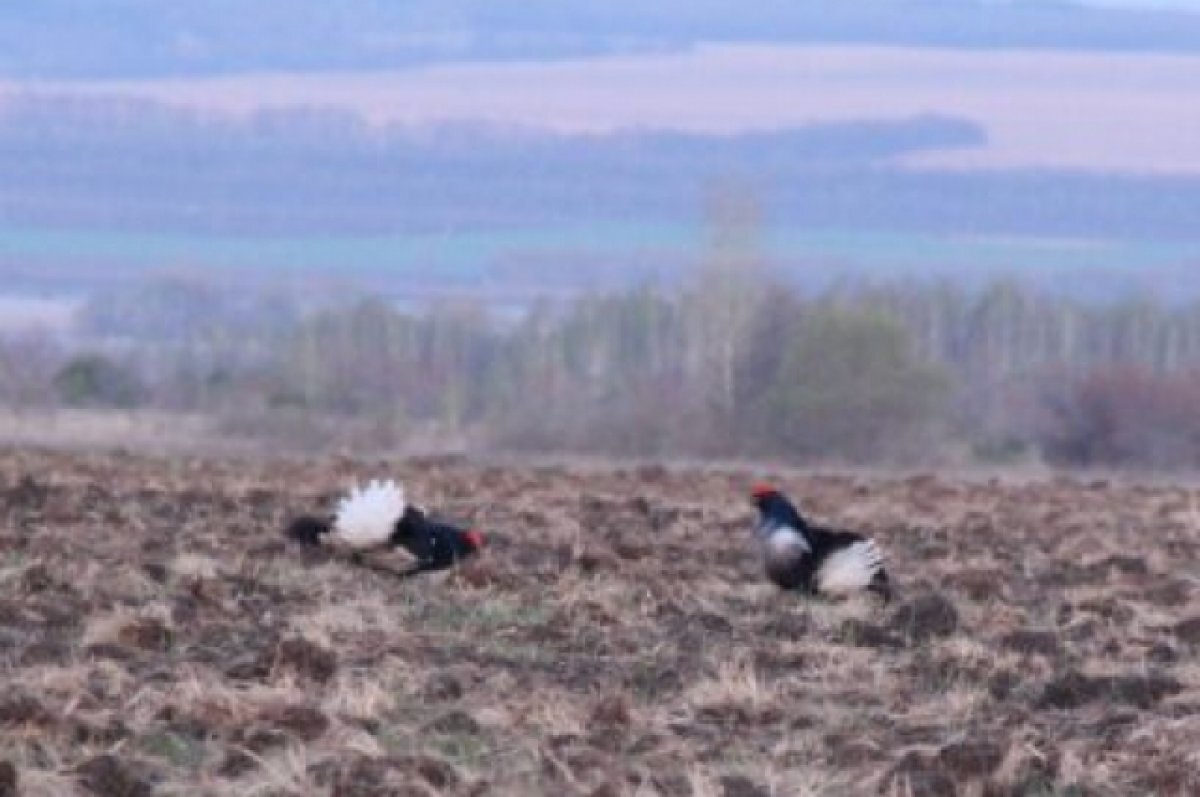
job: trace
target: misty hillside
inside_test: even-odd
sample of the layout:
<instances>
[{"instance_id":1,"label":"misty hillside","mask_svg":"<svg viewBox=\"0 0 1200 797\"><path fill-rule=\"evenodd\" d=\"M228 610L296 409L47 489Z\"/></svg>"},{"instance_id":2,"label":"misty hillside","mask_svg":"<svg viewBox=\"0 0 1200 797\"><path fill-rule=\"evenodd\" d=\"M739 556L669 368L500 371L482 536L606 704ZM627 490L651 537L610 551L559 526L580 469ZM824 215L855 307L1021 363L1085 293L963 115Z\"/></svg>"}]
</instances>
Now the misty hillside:
<instances>
[{"instance_id":1,"label":"misty hillside","mask_svg":"<svg viewBox=\"0 0 1200 797\"><path fill-rule=\"evenodd\" d=\"M371 127L351 113L305 110L259 112L246 119L201 115L141 101L25 99L0 114L0 261L10 291L68 293L179 267L226 275L336 274L392 295L467 288L500 298L676 277L694 261L706 235L701 228L705 198L722 189L749 194L762 207L767 254L812 285L849 269L864 275L939 274L974 281L1002 271L1026 274L1044 285L1083 294L1166 284L1194 296L1200 178L1019 171L963 173L912 170L897 162L913 152L978 147L987 135L971 121L945 116L818 124L770 133L712 136L648 131L603 135L564 135L467 123L430 128Z\"/></svg>"},{"instance_id":2,"label":"misty hillside","mask_svg":"<svg viewBox=\"0 0 1200 797\"><path fill-rule=\"evenodd\" d=\"M538 59L678 48L703 41L820 42L926 45L978 48L1015 47L1200 52L1200 15L1168 11L1141 11L1089 8L1061 2L1029 2L1003 5L963 0L857 0L853 3L831 3L818 0L763 0L750 16L739 6L708 0L683 4L648 4L622 0L602 3L550 0L419 0L404 3L379 0L347 0L338 3L298 0L285 4L244 3L239 0L198 0L97 2L93 0L24 0L7 4L0 22L0 74L15 77L100 77L266 70L370 69L461 59Z\"/></svg>"},{"instance_id":3,"label":"misty hillside","mask_svg":"<svg viewBox=\"0 0 1200 797\"><path fill-rule=\"evenodd\" d=\"M694 219L702 193L715 181L737 178L763 197L773 222L792 228L878 228L930 232L1195 239L1200 178L1115 176L1022 172L963 174L914 171L893 166L896 157L923 149L977 146L985 135L969 121L943 117L819 124L780 132L718 137L649 132L602 136L565 135L464 125L421 131L398 126L375 131L350 114L309 111L259 113L247 121L207 118L144 103L34 100L0 115L0 212L8 223L112 229L256 234L436 232L614 221L667 222Z\"/></svg>"}]
</instances>

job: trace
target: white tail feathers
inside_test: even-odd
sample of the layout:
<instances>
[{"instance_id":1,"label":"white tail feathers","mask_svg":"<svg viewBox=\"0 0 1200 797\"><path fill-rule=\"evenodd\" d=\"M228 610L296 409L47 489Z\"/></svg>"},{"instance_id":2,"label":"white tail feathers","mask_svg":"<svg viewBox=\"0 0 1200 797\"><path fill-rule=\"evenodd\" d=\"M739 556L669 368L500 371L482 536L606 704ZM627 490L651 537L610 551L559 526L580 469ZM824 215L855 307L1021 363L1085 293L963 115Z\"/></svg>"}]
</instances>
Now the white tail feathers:
<instances>
[{"instance_id":1,"label":"white tail feathers","mask_svg":"<svg viewBox=\"0 0 1200 797\"><path fill-rule=\"evenodd\" d=\"M337 542L355 549L364 549L380 546L388 540L396 523L404 513L406 506L402 488L394 481L371 480L363 489L355 485L350 493L339 501L333 526L333 536Z\"/></svg>"},{"instance_id":2,"label":"white tail feathers","mask_svg":"<svg viewBox=\"0 0 1200 797\"><path fill-rule=\"evenodd\" d=\"M818 591L828 594L842 594L865 589L883 566L883 555L871 540L861 540L829 555L822 564L816 575Z\"/></svg>"}]
</instances>

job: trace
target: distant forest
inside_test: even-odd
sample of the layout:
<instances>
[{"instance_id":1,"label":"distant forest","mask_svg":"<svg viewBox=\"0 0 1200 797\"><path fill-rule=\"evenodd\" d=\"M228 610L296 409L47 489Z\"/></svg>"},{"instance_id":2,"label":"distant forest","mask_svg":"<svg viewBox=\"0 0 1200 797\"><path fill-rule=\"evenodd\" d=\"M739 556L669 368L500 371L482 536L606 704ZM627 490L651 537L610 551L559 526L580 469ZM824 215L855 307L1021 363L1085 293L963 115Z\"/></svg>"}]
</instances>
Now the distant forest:
<instances>
[{"instance_id":1,"label":"distant forest","mask_svg":"<svg viewBox=\"0 0 1200 797\"><path fill-rule=\"evenodd\" d=\"M21 409L161 410L208 418L214 435L286 449L384 451L415 445L453 450L564 452L646 457L756 457L790 462L922 465L978 463L1007 465L1046 461L1069 466L1179 468L1200 466L1200 308L1131 299L1099 306L999 282L977 292L942 283L849 286L806 296L774 281L737 234L716 238L707 261L691 280L671 288L641 288L585 295L571 301L542 303L518 318L499 317L477 302L444 302L408 312L375 297L349 297L306 309L284 295L227 290L203 283L169 279L95 296L80 310L77 334L69 339L34 333L0 337L0 405Z\"/></svg>"},{"instance_id":2,"label":"distant forest","mask_svg":"<svg viewBox=\"0 0 1200 797\"><path fill-rule=\"evenodd\" d=\"M593 136L558 136L540 132L461 125L427 129L367 127L356 115L315 109L259 113L247 121L197 116L142 101L25 99L0 111L0 218L10 225L255 234L436 232L619 220L672 221L696 216L698 199L714 181L736 179L759 193L773 224L793 228L840 228L1009 235L1186 239L1200 238L1200 178L1112 176L1048 172L938 173L895 168L896 157L922 149L977 146L984 133L969 121L932 115L903 121L821 124L782 132L716 137L648 132Z\"/></svg>"},{"instance_id":3,"label":"distant forest","mask_svg":"<svg viewBox=\"0 0 1200 797\"><path fill-rule=\"evenodd\" d=\"M1200 52L1200 15L1162 10L1105 9L1049 0L1001 3L966 0L857 0L848 4L820 0L760 0L752 14L738 6L712 0L665 4L612 0L602 3L579 0L345 0L293 0L285 4L247 3L242 0L173 0L169 2L99 2L95 0L9 0L0 19L0 76L58 78L138 77L259 70L333 70L392 68L425 63L475 59L545 59L683 48L700 42L742 41L863 43L980 48L1010 47Z\"/></svg>"}]
</instances>

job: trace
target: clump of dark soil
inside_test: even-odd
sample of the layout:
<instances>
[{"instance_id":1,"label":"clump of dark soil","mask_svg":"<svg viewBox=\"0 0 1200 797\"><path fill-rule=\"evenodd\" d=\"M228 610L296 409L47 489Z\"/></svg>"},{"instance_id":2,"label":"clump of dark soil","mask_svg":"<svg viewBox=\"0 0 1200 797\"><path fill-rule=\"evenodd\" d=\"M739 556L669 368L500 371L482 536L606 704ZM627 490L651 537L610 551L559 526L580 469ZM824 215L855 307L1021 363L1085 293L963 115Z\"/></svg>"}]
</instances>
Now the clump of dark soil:
<instances>
[{"instance_id":1,"label":"clump of dark soil","mask_svg":"<svg viewBox=\"0 0 1200 797\"><path fill-rule=\"evenodd\" d=\"M915 643L922 643L934 638L945 637L955 633L959 625L959 615L953 603L940 593L930 592L921 595L899 606L893 613L890 624L893 629Z\"/></svg>"},{"instance_id":2,"label":"clump of dark soil","mask_svg":"<svg viewBox=\"0 0 1200 797\"><path fill-rule=\"evenodd\" d=\"M1175 637L1187 644L1195 646L1200 646L1200 617L1194 617L1182 621L1178 623L1173 627L1172 631Z\"/></svg>"},{"instance_id":3,"label":"clump of dark soil","mask_svg":"<svg viewBox=\"0 0 1200 797\"><path fill-rule=\"evenodd\" d=\"M1090 677L1072 669L1046 684L1037 702L1039 708L1069 709L1100 701L1109 701L1148 709L1164 698L1182 691L1183 686L1173 678L1156 674L1142 675Z\"/></svg>"},{"instance_id":4,"label":"clump of dark soil","mask_svg":"<svg viewBox=\"0 0 1200 797\"><path fill-rule=\"evenodd\" d=\"M1009 633L1001 637L999 642L1002 647L1024 655L1036 654L1051 657L1057 657L1062 649L1057 634L1052 631L1030 630L1017 630Z\"/></svg>"},{"instance_id":5,"label":"clump of dark soil","mask_svg":"<svg viewBox=\"0 0 1200 797\"><path fill-rule=\"evenodd\" d=\"M455 710L439 716L425 726L426 730L433 733L456 735L472 735L479 734L482 729L479 723L468 713L464 711Z\"/></svg>"},{"instance_id":6,"label":"clump of dark soil","mask_svg":"<svg viewBox=\"0 0 1200 797\"><path fill-rule=\"evenodd\" d=\"M721 778L722 797L772 797L767 789L744 775L731 775Z\"/></svg>"},{"instance_id":7,"label":"clump of dark soil","mask_svg":"<svg viewBox=\"0 0 1200 797\"><path fill-rule=\"evenodd\" d=\"M19 690L15 690L0 696L0 728L27 725L33 725L45 727L53 726L57 721L57 715L48 709L34 696Z\"/></svg>"},{"instance_id":8,"label":"clump of dark soil","mask_svg":"<svg viewBox=\"0 0 1200 797\"><path fill-rule=\"evenodd\" d=\"M19 778L17 769L10 761L0 761L0 797L16 797L19 793Z\"/></svg>"},{"instance_id":9,"label":"clump of dark soil","mask_svg":"<svg viewBox=\"0 0 1200 797\"><path fill-rule=\"evenodd\" d=\"M430 702L445 702L458 700L464 696L464 687L461 679L452 673L441 671L434 671L427 679L420 694L424 700Z\"/></svg>"},{"instance_id":10,"label":"clump of dark soil","mask_svg":"<svg viewBox=\"0 0 1200 797\"><path fill-rule=\"evenodd\" d=\"M319 645L301 637L293 637L282 640L275 651L273 671L277 673L289 672L299 676L322 684L328 682L337 671L337 658L333 652Z\"/></svg>"},{"instance_id":11,"label":"clump of dark soil","mask_svg":"<svg viewBox=\"0 0 1200 797\"><path fill-rule=\"evenodd\" d=\"M328 730L330 723L326 715L318 709L304 705L284 705L272 708L260 715L260 721L273 728L284 732L303 741L310 742L319 738Z\"/></svg>"},{"instance_id":12,"label":"clump of dark soil","mask_svg":"<svg viewBox=\"0 0 1200 797\"><path fill-rule=\"evenodd\" d=\"M443 759L426 755L402 757L394 761L396 768L416 776L437 790L451 789L460 783L461 777L453 766Z\"/></svg>"},{"instance_id":13,"label":"clump of dark soil","mask_svg":"<svg viewBox=\"0 0 1200 797\"><path fill-rule=\"evenodd\" d=\"M954 779L943 770L936 758L932 758L915 753L908 753L892 768L884 779L880 790L880 794L893 793L920 795L924 797L957 797L958 793Z\"/></svg>"},{"instance_id":14,"label":"clump of dark soil","mask_svg":"<svg viewBox=\"0 0 1200 797\"><path fill-rule=\"evenodd\" d=\"M882 626L855 618L851 618L843 622L839 629L838 636L840 640L846 644L872 648L899 648L904 646L905 640L894 632Z\"/></svg>"},{"instance_id":15,"label":"clump of dark soil","mask_svg":"<svg viewBox=\"0 0 1200 797\"><path fill-rule=\"evenodd\" d=\"M948 744L939 750L937 760L941 767L957 781L964 781L989 775L999 766L1004 757L1005 747L995 741L987 739L973 739Z\"/></svg>"},{"instance_id":16,"label":"clump of dark soil","mask_svg":"<svg viewBox=\"0 0 1200 797\"><path fill-rule=\"evenodd\" d=\"M160 620L153 618L140 618L135 621L125 625L118 631L118 641L122 644L142 650L159 651L169 650L172 642L172 633Z\"/></svg>"},{"instance_id":17,"label":"clump of dark soil","mask_svg":"<svg viewBox=\"0 0 1200 797\"><path fill-rule=\"evenodd\" d=\"M104 754L87 760L76 768L82 784L90 791L100 797L149 797L153 792L152 786L131 767L114 755Z\"/></svg>"}]
</instances>

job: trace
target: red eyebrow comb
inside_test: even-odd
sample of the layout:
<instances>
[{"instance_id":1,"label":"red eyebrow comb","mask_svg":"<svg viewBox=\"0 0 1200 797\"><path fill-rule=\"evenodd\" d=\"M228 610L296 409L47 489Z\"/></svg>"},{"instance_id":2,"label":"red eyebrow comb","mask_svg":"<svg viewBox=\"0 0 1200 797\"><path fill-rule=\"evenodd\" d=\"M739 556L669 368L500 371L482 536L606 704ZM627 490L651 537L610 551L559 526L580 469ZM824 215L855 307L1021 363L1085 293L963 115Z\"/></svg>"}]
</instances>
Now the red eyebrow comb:
<instances>
[{"instance_id":1,"label":"red eyebrow comb","mask_svg":"<svg viewBox=\"0 0 1200 797\"><path fill-rule=\"evenodd\" d=\"M765 483L758 483L754 485L751 493L753 498L760 499L778 492L778 490L772 485Z\"/></svg>"}]
</instances>

